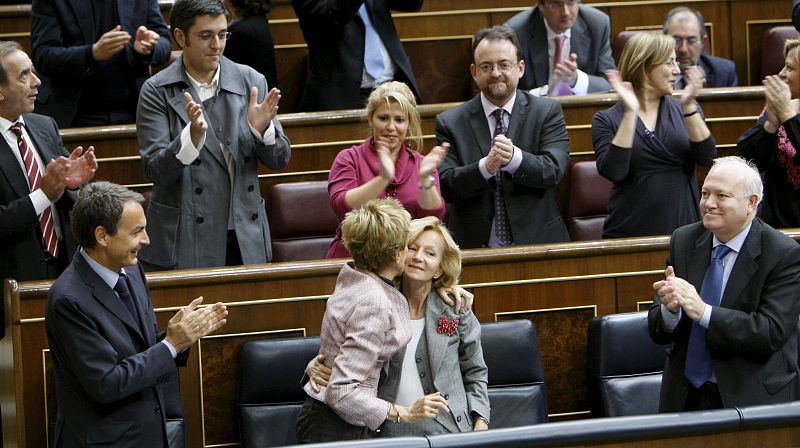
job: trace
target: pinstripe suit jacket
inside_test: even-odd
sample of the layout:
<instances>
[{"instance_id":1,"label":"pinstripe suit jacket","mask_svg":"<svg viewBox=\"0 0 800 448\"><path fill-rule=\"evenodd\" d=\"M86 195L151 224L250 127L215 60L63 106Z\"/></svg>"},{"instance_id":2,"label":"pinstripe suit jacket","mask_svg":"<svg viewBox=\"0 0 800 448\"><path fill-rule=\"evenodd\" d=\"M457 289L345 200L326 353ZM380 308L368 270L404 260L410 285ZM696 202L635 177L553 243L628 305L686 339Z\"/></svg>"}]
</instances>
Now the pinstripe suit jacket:
<instances>
[{"instance_id":1,"label":"pinstripe suit jacket","mask_svg":"<svg viewBox=\"0 0 800 448\"><path fill-rule=\"evenodd\" d=\"M351 424L375 430L385 421L390 404L376 396L382 367L398 350L408 344L411 336L410 319L407 302L400 292L373 273L356 270L351 263L344 265L337 279L335 290L327 303L320 334L320 354L325 355L327 365L332 368L329 385L316 394L307 383L304 389L309 396L325 403L343 419Z\"/></svg>"}]
</instances>

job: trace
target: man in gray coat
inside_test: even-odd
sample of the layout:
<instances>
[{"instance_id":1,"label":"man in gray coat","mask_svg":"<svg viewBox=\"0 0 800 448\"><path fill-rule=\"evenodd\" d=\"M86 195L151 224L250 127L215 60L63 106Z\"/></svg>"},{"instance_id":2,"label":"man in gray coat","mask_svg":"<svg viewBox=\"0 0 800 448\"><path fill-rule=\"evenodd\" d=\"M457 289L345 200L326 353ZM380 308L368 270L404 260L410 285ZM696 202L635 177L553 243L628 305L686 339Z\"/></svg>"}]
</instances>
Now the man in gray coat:
<instances>
[{"instance_id":1,"label":"man in gray coat","mask_svg":"<svg viewBox=\"0 0 800 448\"><path fill-rule=\"evenodd\" d=\"M142 89L137 112L137 131L145 172L154 185L147 212L152 244L141 252L142 264L149 270L226 266L269 262L271 258L271 242L263 198L260 194L258 175L259 161L271 169L282 169L290 159L290 146L276 118L280 93L276 88L269 91L264 77L249 67L235 63L222 56L229 33L226 8L221 0L176 0L170 15L173 38L184 53L179 60L147 81Z\"/></svg>"}]
</instances>

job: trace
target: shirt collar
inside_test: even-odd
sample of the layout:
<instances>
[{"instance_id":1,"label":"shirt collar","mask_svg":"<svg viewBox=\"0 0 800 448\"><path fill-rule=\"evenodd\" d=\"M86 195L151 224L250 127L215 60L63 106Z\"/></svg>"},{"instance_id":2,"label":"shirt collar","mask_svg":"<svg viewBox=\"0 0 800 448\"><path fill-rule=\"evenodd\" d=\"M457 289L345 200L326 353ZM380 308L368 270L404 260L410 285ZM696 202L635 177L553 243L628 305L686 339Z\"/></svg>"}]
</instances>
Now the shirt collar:
<instances>
[{"instance_id":1,"label":"shirt collar","mask_svg":"<svg viewBox=\"0 0 800 448\"><path fill-rule=\"evenodd\" d=\"M11 121L3 117L0 117L0 130L3 132L8 132L13 125L18 122L23 124L24 127L24 120L22 115L20 115L17 120L13 121Z\"/></svg>"},{"instance_id":2,"label":"shirt collar","mask_svg":"<svg viewBox=\"0 0 800 448\"><path fill-rule=\"evenodd\" d=\"M120 273L124 274L126 273L123 267L119 273L115 273L95 260L81 247L79 251L91 268L112 290L116 285L118 281Z\"/></svg>"},{"instance_id":3,"label":"shirt collar","mask_svg":"<svg viewBox=\"0 0 800 448\"><path fill-rule=\"evenodd\" d=\"M215 88L219 85L220 73L220 65L219 63L212 80L208 83L201 83L191 76L187 69L186 74L196 91L198 91L202 88L207 89Z\"/></svg>"},{"instance_id":4,"label":"shirt collar","mask_svg":"<svg viewBox=\"0 0 800 448\"><path fill-rule=\"evenodd\" d=\"M543 21L546 28L548 45L553 42L553 41L559 34L552 30L549 26L546 19L543 18ZM569 40L571 37L571 28L569 28L559 35L565 36Z\"/></svg>"},{"instance_id":5,"label":"shirt collar","mask_svg":"<svg viewBox=\"0 0 800 448\"><path fill-rule=\"evenodd\" d=\"M737 253L737 254L741 252L741 249L752 226L752 220L743 230L729 240L728 242L724 244ZM718 245L723 244L717 237L715 234L713 237L712 248L716 248Z\"/></svg>"},{"instance_id":6,"label":"shirt collar","mask_svg":"<svg viewBox=\"0 0 800 448\"><path fill-rule=\"evenodd\" d=\"M485 116L488 118L498 107L489 101L481 91L480 97ZM512 96L510 100L504 105L502 107L510 116L512 112L515 103L516 95L516 90Z\"/></svg>"}]
</instances>

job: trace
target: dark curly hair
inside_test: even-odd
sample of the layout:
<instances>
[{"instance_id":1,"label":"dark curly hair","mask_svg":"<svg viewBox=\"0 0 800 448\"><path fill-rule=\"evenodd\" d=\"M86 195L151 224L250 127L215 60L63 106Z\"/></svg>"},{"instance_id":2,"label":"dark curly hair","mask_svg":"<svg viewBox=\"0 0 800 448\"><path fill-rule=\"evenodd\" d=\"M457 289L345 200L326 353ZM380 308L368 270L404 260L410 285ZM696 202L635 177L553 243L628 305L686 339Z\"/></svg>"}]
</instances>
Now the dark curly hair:
<instances>
[{"instance_id":1,"label":"dark curly hair","mask_svg":"<svg viewBox=\"0 0 800 448\"><path fill-rule=\"evenodd\" d=\"M263 16L269 12L274 6L274 0L228 0L231 7L235 9L237 14L240 14L244 16Z\"/></svg>"}]
</instances>

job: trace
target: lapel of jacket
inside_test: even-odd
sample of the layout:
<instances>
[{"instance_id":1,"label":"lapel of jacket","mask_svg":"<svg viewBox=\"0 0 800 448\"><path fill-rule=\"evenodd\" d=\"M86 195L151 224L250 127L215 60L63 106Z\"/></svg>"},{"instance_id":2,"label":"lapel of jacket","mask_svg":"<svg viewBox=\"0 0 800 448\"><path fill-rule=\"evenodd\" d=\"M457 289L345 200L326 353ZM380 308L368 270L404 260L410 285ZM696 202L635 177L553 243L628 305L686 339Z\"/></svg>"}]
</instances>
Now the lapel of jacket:
<instances>
[{"instance_id":1,"label":"lapel of jacket","mask_svg":"<svg viewBox=\"0 0 800 448\"><path fill-rule=\"evenodd\" d=\"M542 86L548 84L549 80L549 62L547 32L544 22L544 18L537 5L532 22L532 26L529 50L530 54L528 59L534 67L526 67L526 70L533 70L535 81L537 86Z\"/></svg>"},{"instance_id":2,"label":"lapel of jacket","mask_svg":"<svg viewBox=\"0 0 800 448\"><path fill-rule=\"evenodd\" d=\"M489 132L489 127L487 118L484 112L480 97L480 95L478 95L465 105L469 114L469 127L472 131L475 142L474 146L479 152L481 157L486 156L491 146L492 137Z\"/></svg>"},{"instance_id":3,"label":"lapel of jacket","mask_svg":"<svg viewBox=\"0 0 800 448\"><path fill-rule=\"evenodd\" d=\"M168 103L173 110L181 119L181 123L185 126L190 120L185 110L186 105L183 92L188 92L196 103L202 104L196 91L193 85L188 78L184 66L182 57L165 70L170 70L175 78L182 79L186 87L183 89L174 89L175 95L168 99ZM214 129L215 124L210 122L207 112L204 111L208 126L206 133L206 138L203 146L212 156L227 172L228 168L217 139ZM222 72L220 75L220 85L222 81Z\"/></svg>"},{"instance_id":4,"label":"lapel of jacket","mask_svg":"<svg viewBox=\"0 0 800 448\"><path fill-rule=\"evenodd\" d=\"M224 57L220 57L220 82L219 95L220 95L218 107L229 108L234 104L240 104L229 100L225 95L235 95L240 97L246 104L249 102L249 93L251 86L244 86L243 77L239 72L238 67L231 61ZM228 126L228 134L231 141L225 142L232 154L237 164L244 164L242 155L238 145L238 123L228 122L219 125L223 127ZM259 97L266 98L267 92L259 91ZM224 114L227 117L232 117L234 112ZM249 133L249 121L247 127Z\"/></svg>"},{"instance_id":5,"label":"lapel of jacket","mask_svg":"<svg viewBox=\"0 0 800 448\"><path fill-rule=\"evenodd\" d=\"M125 324L134 334L138 335L141 342L146 342L142 336L139 324L135 322L129 311L125 307L113 289L108 286L94 271L81 254L76 254L73 259L77 269L86 284L92 291L93 298L105 309Z\"/></svg>"},{"instance_id":6,"label":"lapel of jacket","mask_svg":"<svg viewBox=\"0 0 800 448\"><path fill-rule=\"evenodd\" d=\"M429 293L426 300L426 312L425 335L427 343L429 364L434 381L436 380L450 337L458 337L457 335L449 336L445 333L437 333L438 321L440 316L444 315L449 319L453 319L454 313L447 313L447 306L433 288Z\"/></svg>"},{"instance_id":7,"label":"lapel of jacket","mask_svg":"<svg viewBox=\"0 0 800 448\"><path fill-rule=\"evenodd\" d=\"M23 174L23 169L12 151L18 151L18 148L13 148L9 146L5 138L0 138L0 170L17 197L23 197L30 194L30 189L26 178Z\"/></svg>"},{"instance_id":8,"label":"lapel of jacket","mask_svg":"<svg viewBox=\"0 0 800 448\"><path fill-rule=\"evenodd\" d=\"M693 285L699 294L704 277L710 263L712 244L712 235L710 231L703 230L694 242L692 247L687 248L686 258L687 262L687 276L686 280Z\"/></svg>"},{"instance_id":9,"label":"lapel of jacket","mask_svg":"<svg viewBox=\"0 0 800 448\"><path fill-rule=\"evenodd\" d=\"M762 227L761 223L757 218L752 221L751 228L747 236L730 274L723 293L720 305L726 308L732 308L752 278L758 270L758 264L755 260L761 255L761 237Z\"/></svg>"},{"instance_id":10,"label":"lapel of jacket","mask_svg":"<svg viewBox=\"0 0 800 448\"><path fill-rule=\"evenodd\" d=\"M94 35L95 29L94 16L91 1L81 0L68 0L74 12L76 20L79 24L83 35L84 43L89 44L93 44L95 41Z\"/></svg>"},{"instance_id":11,"label":"lapel of jacket","mask_svg":"<svg viewBox=\"0 0 800 448\"><path fill-rule=\"evenodd\" d=\"M522 131L522 129L527 121L527 116L530 110L530 104L529 99L525 92L517 89L517 92L515 102L510 119L509 126L507 132L507 137L515 142Z\"/></svg>"},{"instance_id":12,"label":"lapel of jacket","mask_svg":"<svg viewBox=\"0 0 800 448\"><path fill-rule=\"evenodd\" d=\"M116 0L118 17L122 29L131 33L131 46L135 40L137 30L133 25L129 26L129 22L133 17L133 11L135 0Z\"/></svg>"},{"instance_id":13,"label":"lapel of jacket","mask_svg":"<svg viewBox=\"0 0 800 448\"><path fill-rule=\"evenodd\" d=\"M587 67L589 58L596 57L590 54L590 45L591 47L590 36L587 29L587 27L580 12L579 13L571 28L570 37L570 53L575 53L577 56L577 61L578 67ZM565 55L565 59L569 57L569 55Z\"/></svg>"},{"instance_id":14,"label":"lapel of jacket","mask_svg":"<svg viewBox=\"0 0 800 448\"><path fill-rule=\"evenodd\" d=\"M126 273L130 279L129 283L135 296L136 300L135 304L142 324L142 329L147 345L152 347L155 343L156 324L154 320L154 313L151 313L152 306L150 302L148 292L142 272L139 265L126 268Z\"/></svg>"}]
</instances>

